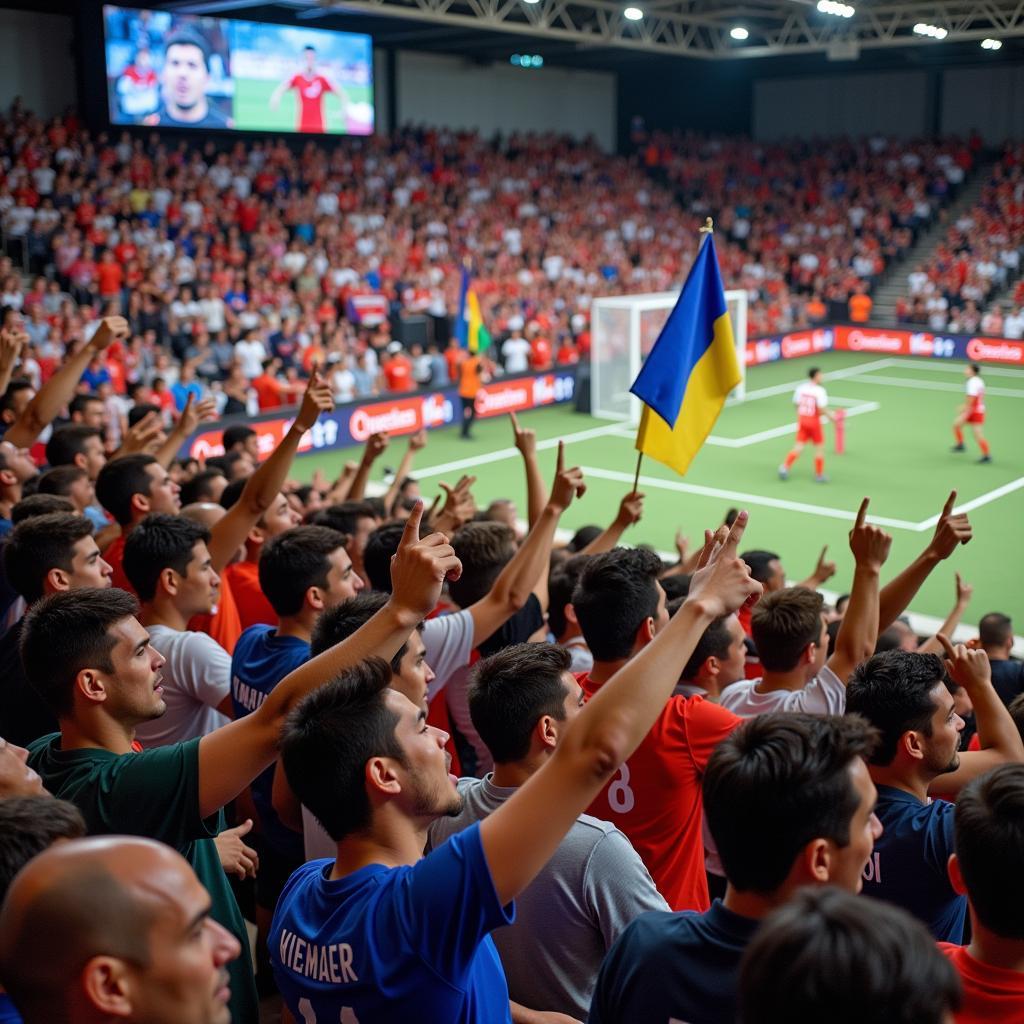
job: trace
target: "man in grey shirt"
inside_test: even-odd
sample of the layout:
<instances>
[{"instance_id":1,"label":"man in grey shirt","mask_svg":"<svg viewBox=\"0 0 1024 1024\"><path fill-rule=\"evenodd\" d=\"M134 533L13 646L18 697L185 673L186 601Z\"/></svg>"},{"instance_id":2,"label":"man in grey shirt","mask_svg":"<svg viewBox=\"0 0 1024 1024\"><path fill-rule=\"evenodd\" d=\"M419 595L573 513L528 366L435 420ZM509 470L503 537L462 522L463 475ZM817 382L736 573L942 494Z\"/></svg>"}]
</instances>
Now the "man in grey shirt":
<instances>
[{"instance_id":1,"label":"man in grey shirt","mask_svg":"<svg viewBox=\"0 0 1024 1024\"><path fill-rule=\"evenodd\" d=\"M516 923L492 933L506 973L511 1000L534 1009L560 1012L579 1020L586 1020L597 974L607 950L630 921L646 911L668 909L651 877L626 837L612 825L585 814L580 815L545 868L517 899ZM464 778L457 785L464 804L458 816L438 819L429 827L428 851L493 812L545 763L583 702L583 690L569 671L570 655L555 645L523 643L511 646L478 663L469 688L469 707L474 726L493 757L495 770L482 779Z\"/></svg>"}]
</instances>

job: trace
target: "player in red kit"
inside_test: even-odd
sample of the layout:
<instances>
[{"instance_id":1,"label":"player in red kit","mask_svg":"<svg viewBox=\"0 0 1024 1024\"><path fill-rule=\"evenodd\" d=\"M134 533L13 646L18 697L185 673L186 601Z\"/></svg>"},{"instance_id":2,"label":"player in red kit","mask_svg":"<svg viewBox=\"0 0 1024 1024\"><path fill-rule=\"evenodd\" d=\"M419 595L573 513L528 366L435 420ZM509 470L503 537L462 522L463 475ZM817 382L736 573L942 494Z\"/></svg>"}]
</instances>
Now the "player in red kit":
<instances>
[{"instance_id":1,"label":"player in red kit","mask_svg":"<svg viewBox=\"0 0 1024 1024\"><path fill-rule=\"evenodd\" d=\"M346 99L343 91L316 70L316 52L314 47L307 46L303 49L304 69L283 82L276 88L270 99L271 108L276 110L284 93L290 90L296 91L298 121L296 130L305 133L322 133L326 131L324 113L324 96L333 92L341 101L341 127L343 131L347 125L345 114Z\"/></svg>"},{"instance_id":2,"label":"player in red kit","mask_svg":"<svg viewBox=\"0 0 1024 1024\"><path fill-rule=\"evenodd\" d=\"M827 482L824 470L824 437L821 422L822 414L834 422L835 415L828 407L827 393L821 383L821 370L814 366L808 372L808 381L800 385L794 393L793 402L797 406L798 420L796 443L778 470L781 479L788 479L790 469L800 455L806 443L812 443L815 448L815 480L820 483Z\"/></svg>"},{"instance_id":3,"label":"player in red kit","mask_svg":"<svg viewBox=\"0 0 1024 1024\"><path fill-rule=\"evenodd\" d=\"M958 412L954 422L954 432L956 443L952 448L953 452L965 452L963 424L970 424L982 454L978 461L982 463L991 462L990 447L983 433L983 425L985 421L986 409L984 400L985 386L981 376L981 366L975 362L965 367L966 385L966 400Z\"/></svg>"}]
</instances>

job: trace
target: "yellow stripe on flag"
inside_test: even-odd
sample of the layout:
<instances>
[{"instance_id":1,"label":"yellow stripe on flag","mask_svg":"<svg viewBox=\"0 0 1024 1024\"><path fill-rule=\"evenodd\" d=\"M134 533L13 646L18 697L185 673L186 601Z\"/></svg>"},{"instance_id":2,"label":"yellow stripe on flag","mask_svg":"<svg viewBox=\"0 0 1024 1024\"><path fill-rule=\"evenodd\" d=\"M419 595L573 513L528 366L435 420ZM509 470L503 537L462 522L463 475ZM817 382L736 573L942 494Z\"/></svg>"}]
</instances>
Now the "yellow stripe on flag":
<instances>
[{"instance_id":1,"label":"yellow stripe on flag","mask_svg":"<svg viewBox=\"0 0 1024 1024\"><path fill-rule=\"evenodd\" d=\"M648 406L644 406L636 442L636 449L683 475L710 433L724 405L728 393L741 382L741 375L729 315L725 314L714 321L714 336L710 345L694 366L689 376L679 414L674 429Z\"/></svg>"}]
</instances>

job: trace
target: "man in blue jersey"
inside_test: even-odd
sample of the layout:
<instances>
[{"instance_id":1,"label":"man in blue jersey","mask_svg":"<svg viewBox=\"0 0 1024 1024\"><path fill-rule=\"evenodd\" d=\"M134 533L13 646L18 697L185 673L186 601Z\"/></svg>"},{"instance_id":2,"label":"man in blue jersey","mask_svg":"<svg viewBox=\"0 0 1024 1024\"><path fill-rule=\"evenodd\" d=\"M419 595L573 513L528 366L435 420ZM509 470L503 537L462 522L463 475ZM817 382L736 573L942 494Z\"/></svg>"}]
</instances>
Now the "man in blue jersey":
<instances>
[{"instance_id":1,"label":"man in blue jersey","mask_svg":"<svg viewBox=\"0 0 1024 1024\"><path fill-rule=\"evenodd\" d=\"M391 667L383 660L367 660L303 704L289 720L280 747L290 786L336 842L336 859L308 863L289 880L275 914L270 945L276 980L290 1012L305 1021L387 1024L506 1024L512 1019L506 982L490 932L514 919L513 899L538 875L577 818L652 727L703 630L716 618L756 599L761 591L735 553L748 519L742 512L731 531L724 529L706 545L685 606L655 640L625 666L579 714L546 764L495 812L422 857L429 824L437 817L458 812L461 803L443 751L447 735L427 725L425 710L390 688ZM583 487L581 471L561 468L549 503L563 510ZM538 1019L532 1010L515 1009L516 1020Z\"/></svg>"},{"instance_id":2,"label":"man in blue jersey","mask_svg":"<svg viewBox=\"0 0 1024 1024\"><path fill-rule=\"evenodd\" d=\"M630 925L611 949L599 973L589 1016L591 1024L686 1021L708 1024L734 1024L736 1017L736 985L742 954L765 916L789 900L802 886L833 884L855 893L881 827L873 812L876 793L864 761L877 744L877 733L860 718L774 712L747 721L722 741L711 757L702 783L705 815L727 877L726 895L705 912L647 913Z\"/></svg>"},{"instance_id":3,"label":"man in blue jersey","mask_svg":"<svg viewBox=\"0 0 1024 1024\"><path fill-rule=\"evenodd\" d=\"M885 829L864 875L866 894L900 905L923 921L937 940L958 944L962 941L967 899L952 887L946 868L954 849L954 803L934 797L953 797L971 780L1004 763L1024 761L1024 743L1010 715L992 685L989 662L984 652L953 645L940 633L947 658L895 650L876 655L857 668L848 687L847 710L861 714L879 730L882 739L870 762L870 772L879 792L878 815ZM965 689L974 708L981 750L958 753L963 720L956 714L945 674Z\"/></svg>"},{"instance_id":4,"label":"man in blue jersey","mask_svg":"<svg viewBox=\"0 0 1024 1024\"><path fill-rule=\"evenodd\" d=\"M283 678L310 658L310 635L320 613L359 593L363 585L345 549L347 536L323 526L297 526L270 539L263 546L258 567L260 586L278 617L277 628L258 623L245 630L237 642L230 666L232 705L236 721L257 710ZM303 862L302 836L281 822L272 806L274 767L263 771L252 783L251 791L258 818L257 846L260 854L260 868L256 878L257 925L264 940L274 907L288 875Z\"/></svg>"}]
</instances>

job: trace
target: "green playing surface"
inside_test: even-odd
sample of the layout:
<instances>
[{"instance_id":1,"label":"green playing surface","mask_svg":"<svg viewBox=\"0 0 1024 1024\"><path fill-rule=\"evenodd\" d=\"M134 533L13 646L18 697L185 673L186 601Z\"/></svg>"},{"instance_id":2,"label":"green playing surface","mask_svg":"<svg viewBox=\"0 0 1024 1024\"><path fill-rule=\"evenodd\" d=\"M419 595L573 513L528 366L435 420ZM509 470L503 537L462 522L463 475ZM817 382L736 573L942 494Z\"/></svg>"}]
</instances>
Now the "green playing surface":
<instances>
[{"instance_id":1,"label":"green playing surface","mask_svg":"<svg viewBox=\"0 0 1024 1024\"><path fill-rule=\"evenodd\" d=\"M955 570L976 588L964 621L974 622L987 611L1000 610L1024 622L1020 581L1024 562L1017 537L1024 515L1024 370L989 366L984 372L988 418L985 428L995 460L980 466L976 445L968 431L966 453L951 453L951 422L964 394L963 363L836 353L820 357L831 404L847 408L846 453L834 454L832 426L826 426L828 484L814 483L812 452L807 448L785 483L776 472L794 437L793 388L804 379L809 360L798 360L750 369L747 401L728 407L685 478L645 458L639 487L646 495L644 519L624 535L623 543L647 543L670 552L677 527L696 542L705 527L717 526L730 506L746 507L752 515L743 546L778 551L790 580L809 576L825 544L839 571L827 587L840 592L848 589L853 568L846 536L862 496L871 497L869 515L893 534L894 544L882 580L890 578L925 547L945 498L954 487L974 526L974 539L935 571L910 606L914 612L944 618L953 604ZM519 416L521 424L536 430L546 477L553 473L558 438L567 441L567 463L584 467L589 491L563 516L562 526L574 529L587 523L608 524L632 482L636 459L632 430L555 406ZM431 499L438 480L453 483L463 471L478 476L474 492L481 508L496 497L511 497L524 515L525 487L507 416L476 422L472 441L460 440L457 428L433 431L412 472ZM301 457L295 473L306 481L318 467L333 477L346 459L357 457L357 449ZM396 466L406 441L396 437L375 468L379 480L385 466Z\"/></svg>"},{"instance_id":2,"label":"green playing surface","mask_svg":"<svg viewBox=\"0 0 1024 1024\"><path fill-rule=\"evenodd\" d=\"M285 92L276 111L270 108L270 98L278 82L240 78L235 80L234 119L236 129L261 130L276 132L296 132L298 124L298 99L293 89ZM324 97L324 116L327 133L338 133L343 131L341 119L341 101L337 95L330 93ZM367 103L372 105L372 88L368 86L357 86L345 85L344 90L349 103Z\"/></svg>"}]
</instances>

